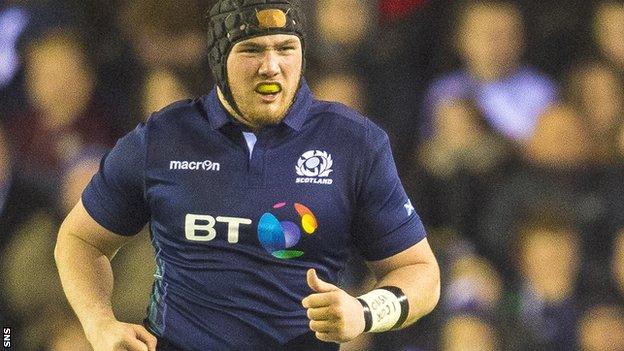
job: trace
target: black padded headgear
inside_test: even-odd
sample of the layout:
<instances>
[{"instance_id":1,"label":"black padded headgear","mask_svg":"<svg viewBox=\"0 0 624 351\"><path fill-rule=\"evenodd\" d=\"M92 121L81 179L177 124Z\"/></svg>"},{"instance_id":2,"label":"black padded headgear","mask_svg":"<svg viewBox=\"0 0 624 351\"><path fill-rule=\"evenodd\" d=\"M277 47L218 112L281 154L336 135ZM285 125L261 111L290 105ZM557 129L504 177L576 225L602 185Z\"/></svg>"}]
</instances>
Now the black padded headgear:
<instances>
[{"instance_id":1,"label":"black padded headgear","mask_svg":"<svg viewBox=\"0 0 624 351\"><path fill-rule=\"evenodd\" d=\"M304 18L301 10L295 0L219 0L212 8L208 15L208 46L209 64L214 77L226 100L238 114L240 112L228 84L227 60L233 46L240 41L256 37L275 34L289 34L300 37L303 53L303 66L301 70L305 69L305 43Z\"/></svg>"}]
</instances>

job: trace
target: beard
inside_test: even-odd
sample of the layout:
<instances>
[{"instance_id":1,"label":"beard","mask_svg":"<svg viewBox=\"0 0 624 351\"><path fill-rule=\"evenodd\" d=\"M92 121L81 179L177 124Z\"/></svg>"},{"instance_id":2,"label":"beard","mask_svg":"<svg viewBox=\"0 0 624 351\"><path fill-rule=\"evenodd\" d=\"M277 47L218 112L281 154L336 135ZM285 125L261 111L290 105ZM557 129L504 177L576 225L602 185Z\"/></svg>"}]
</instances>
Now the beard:
<instances>
[{"instance_id":1,"label":"beard","mask_svg":"<svg viewBox=\"0 0 624 351\"><path fill-rule=\"evenodd\" d=\"M257 127L261 127L271 125L276 125L280 123L285 117L288 112L294 101L294 95L288 103L282 105L279 109L268 111L264 110L260 108L253 108L249 111L241 109L242 117L246 122L252 125Z\"/></svg>"},{"instance_id":2,"label":"beard","mask_svg":"<svg viewBox=\"0 0 624 351\"><path fill-rule=\"evenodd\" d=\"M218 90L220 100L228 112L237 120L249 126L253 129L259 129L265 126L276 125L280 123L284 119L295 100L302 81L302 76L301 74L296 84L291 90L284 86L282 90L279 94L277 100L269 104L257 101L258 97L256 92L249 92L248 88L239 87L230 85L230 90L236 105L236 109L225 99L220 89Z\"/></svg>"},{"instance_id":3,"label":"beard","mask_svg":"<svg viewBox=\"0 0 624 351\"><path fill-rule=\"evenodd\" d=\"M240 112L241 116L234 116L241 119L244 123L249 125L254 128L260 128L266 126L279 124L284 119L295 100L299 87L299 82L293 91L289 92L285 89L280 92L277 100L270 104L259 103L256 101L257 97L256 92L250 95L238 94L233 91L234 99Z\"/></svg>"}]
</instances>

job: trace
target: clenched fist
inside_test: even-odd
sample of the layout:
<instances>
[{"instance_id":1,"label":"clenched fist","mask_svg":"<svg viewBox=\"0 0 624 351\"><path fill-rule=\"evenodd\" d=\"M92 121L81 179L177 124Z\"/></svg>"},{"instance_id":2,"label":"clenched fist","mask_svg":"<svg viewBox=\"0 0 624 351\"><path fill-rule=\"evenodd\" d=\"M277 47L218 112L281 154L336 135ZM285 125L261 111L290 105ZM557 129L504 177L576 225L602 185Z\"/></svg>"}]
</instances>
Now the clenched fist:
<instances>
[{"instance_id":1,"label":"clenched fist","mask_svg":"<svg viewBox=\"0 0 624 351\"><path fill-rule=\"evenodd\" d=\"M355 298L336 286L321 280L317 275L314 269L307 270L307 283L311 289L315 292L302 300L303 307L307 308L307 316L310 321L309 325L311 330L315 332L317 338L323 341L340 343L349 341L360 335L365 330L365 324L363 308L359 301Z\"/></svg>"},{"instance_id":2,"label":"clenched fist","mask_svg":"<svg viewBox=\"0 0 624 351\"><path fill-rule=\"evenodd\" d=\"M97 329L92 332L86 334L95 351L156 351L156 347L157 339L142 326L133 324L123 323L116 320L109 320L98 323Z\"/></svg>"}]
</instances>

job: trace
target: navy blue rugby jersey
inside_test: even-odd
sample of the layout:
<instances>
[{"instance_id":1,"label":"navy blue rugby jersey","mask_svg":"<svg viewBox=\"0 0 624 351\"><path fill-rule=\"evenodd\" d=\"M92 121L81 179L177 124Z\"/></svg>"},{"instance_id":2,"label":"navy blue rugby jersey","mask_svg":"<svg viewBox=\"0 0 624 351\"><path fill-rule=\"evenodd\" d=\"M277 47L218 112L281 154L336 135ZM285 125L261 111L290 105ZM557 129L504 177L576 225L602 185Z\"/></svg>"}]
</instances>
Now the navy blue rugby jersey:
<instances>
[{"instance_id":1,"label":"navy blue rugby jersey","mask_svg":"<svg viewBox=\"0 0 624 351\"><path fill-rule=\"evenodd\" d=\"M215 90L202 98L176 103L156 113L119 141L103 159L99 170L82 195L84 205L90 215L102 226L121 235L135 235L149 222L157 265L147 323L155 334L188 350L236 350L283 344L309 331L307 317L300 301L312 292L306 282L306 269L315 268L322 279L336 283L349 255L349 244L353 243L368 261L384 259L411 247L425 237L425 230L399 180L386 133L369 120L343 105L315 100L304 81L290 110L281 124L266 128L254 136L231 119L220 103Z\"/></svg>"}]
</instances>

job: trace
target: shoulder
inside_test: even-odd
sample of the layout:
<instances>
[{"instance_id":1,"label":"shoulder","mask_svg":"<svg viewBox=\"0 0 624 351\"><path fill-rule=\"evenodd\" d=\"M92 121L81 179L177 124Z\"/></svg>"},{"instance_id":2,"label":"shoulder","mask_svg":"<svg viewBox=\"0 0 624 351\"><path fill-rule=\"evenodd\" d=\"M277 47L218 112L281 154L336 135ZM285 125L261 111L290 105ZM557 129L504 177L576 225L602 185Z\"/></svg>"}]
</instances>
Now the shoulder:
<instances>
[{"instance_id":1,"label":"shoulder","mask_svg":"<svg viewBox=\"0 0 624 351\"><path fill-rule=\"evenodd\" d=\"M337 123L345 123L350 124L365 125L367 118L357 111L341 103L321 100L314 100L310 112L316 117L325 117L334 119Z\"/></svg>"},{"instance_id":2,"label":"shoulder","mask_svg":"<svg viewBox=\"0 0 624 351\"><path fill-rule=\"evenodd\" d=\"M167 106L151 114L147 121L147 125L153 125L174 124L179 123L189 118L200 117L204 112L201 98L196 98L192 99L187 99L174 102Z\"/></svg>"},{"instance_id":3,"label":"shoulder","mask_svg":"<svg viewBox=\"0 0 624 351\"><path fill-rule=\"evenodd\" d=\"M190 130L201 128L202 121L205 121L205 112L202 107L202 102L200 98L177 101L151 114L146 121L142 123L135 129L134 133L141 137L142 142L153 147L158 147L156 144L170 145L177 137L181 137Z\"/></svg>"},{"instance_id":4,"label":"shoulder","mask_svg":"<svg viewBox=\"0 0 624 351\"><path fill-rule=\"evenodd\" d=\"M346 133L346 136L353 142L360 144L368 144L380 140L387 140L388 137L385 131L368 118L363 115L359 112L341 103L317 100L315 100L310 110L312 119L323 123L332 128L332 130Z\"/></svg>"}]
</instances>

